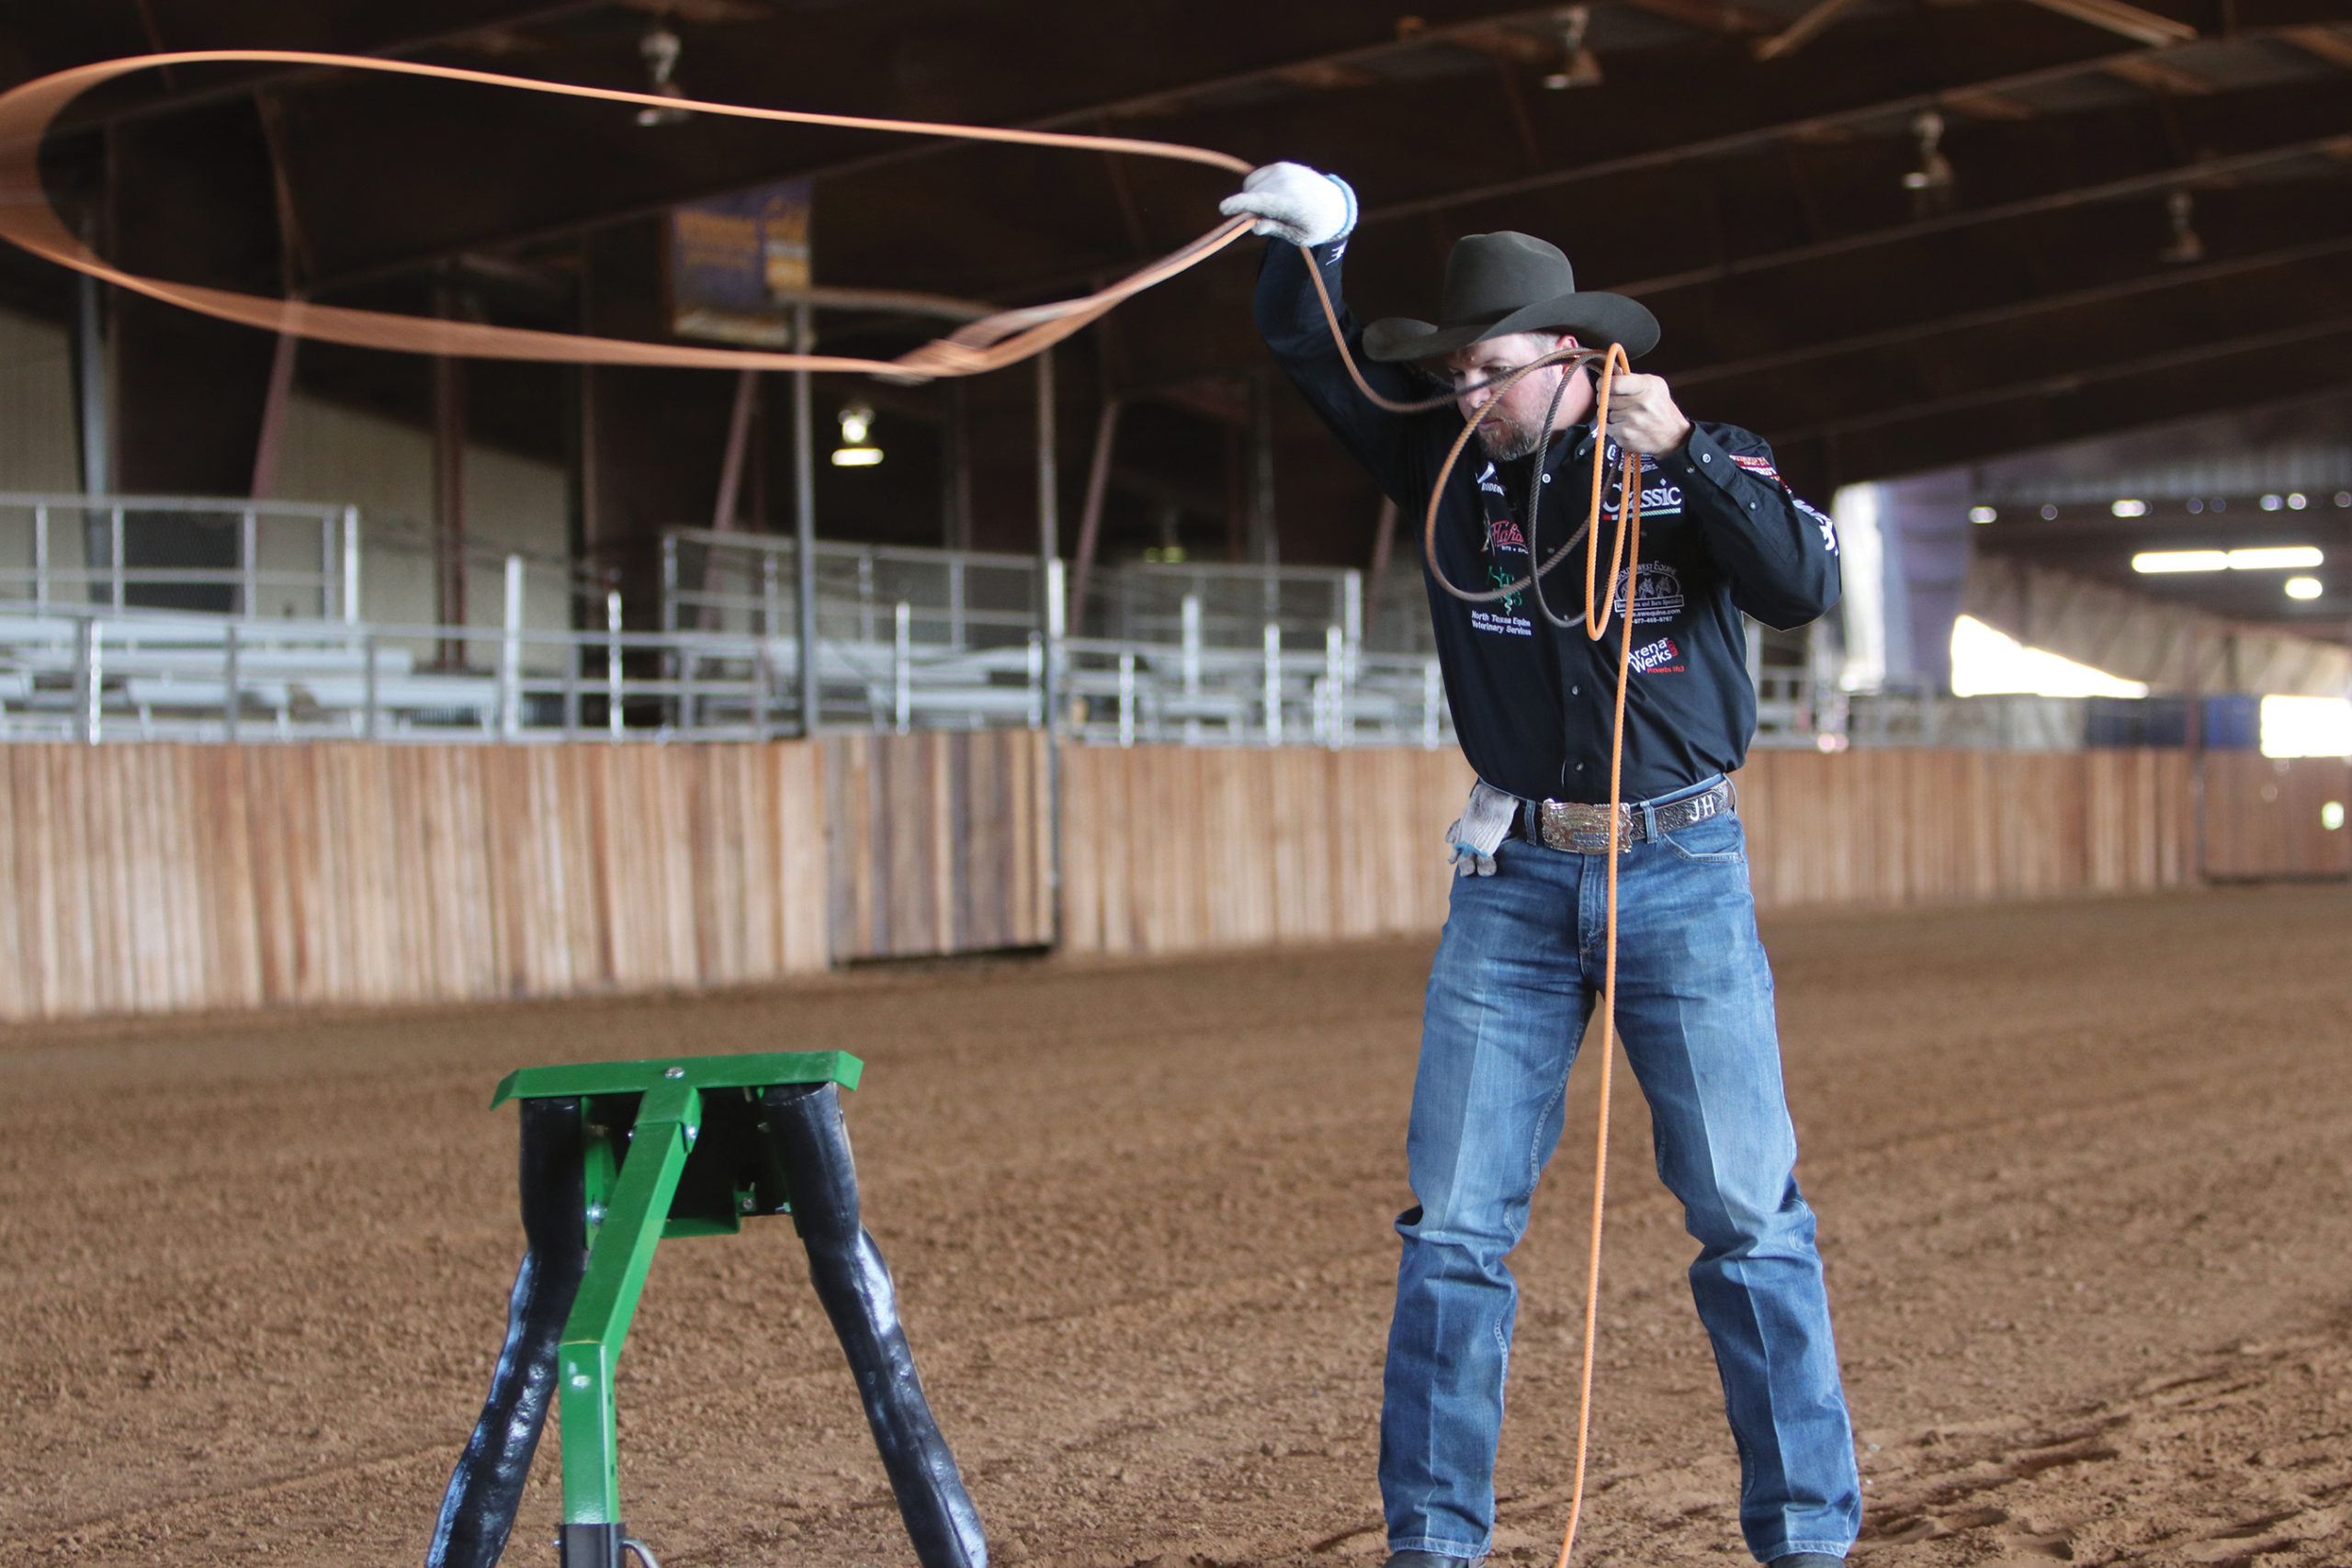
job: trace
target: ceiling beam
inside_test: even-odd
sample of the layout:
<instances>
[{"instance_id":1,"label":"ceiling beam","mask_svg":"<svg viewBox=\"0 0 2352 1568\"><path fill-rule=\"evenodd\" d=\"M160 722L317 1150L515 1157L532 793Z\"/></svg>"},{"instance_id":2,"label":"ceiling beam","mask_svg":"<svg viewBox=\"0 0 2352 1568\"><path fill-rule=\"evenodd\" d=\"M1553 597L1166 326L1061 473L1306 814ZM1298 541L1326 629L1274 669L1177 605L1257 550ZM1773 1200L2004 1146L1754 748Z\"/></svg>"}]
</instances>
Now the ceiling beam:
<instances>
[{"instance_id":1,"label":"ceiling beam","mask_svg":"<svg viewBox=\"0 0 2352 1568\"><path fill-rule=\"evenodd\" d=\"M1794 51L1828 27L1856 4L1859 0L1816 0L1815 4L1784 29L1758 43L1754 51L1757 60L1769 62L1781 58Z\"/></svg>"},{"instance_id":2,"label":"ceiling beam","mask_svg":"<svg viewBox=\"0 0 2352 1568\"><path fill-rule=\"evenodd\" d=\"M1981 330L2041 315L2059 314L2170 289L2192 288L2244 274L2295 265L2352 252L2352 234L2164 272L1986 309L1933 318L1880 331L1768 354L1694 367L1672 372L1670 378L1679 389L1730 380L1749 375L1782 373L1795 366L1902 345L1949 333Z\"/></svg>"},{"instance_id":3,"label":"ceiling beam","mask_svg":"<svg viewBox=\"0 0 2352 1568\"><path fill-rule=\"evenodd\" d=\"M2199 343L2109 364L2049 374L1944 397L1882 409L1803 426L1767 430L1764 434L1776 444L1839 437L1862 431L2000 404L2070 395L2087 385L2154 374L2216 360L2352 334L2352 313L2263 332Z\"/></svg>"},{"instance_id":4,"label":"ceiling beam","mask_svg":"<svg viewBox=\"0 0 2352 1568\"><path fill-rule=\"evenodd\" d=\"M1622 0L1631 8L1675 21L1707 33L1731 35L1772 33L1781 26L1772 16L1724 0Z\"/></svg>"},{"instance_id":5,"label":"ceiling beam","mask_svg":"<svg viewBox=\"0 0 2352 1568\"><path fill-rule=\"evenodd\" d=\"M1114 122L1183 113L1193 101L1276 85L1297 91L1338 90L1384 82L1367 64L1450 46L1492 55L1500 48L1497 37L1518 27L1541 27L1556 34L1556 6L1512 6L1422 28L1405 38L1392 38L1112 98L1006 121L1015 130L1107 131ZM537 225L495 239L480 236L339 272L320 281L322 290L340 289L397 276L434 265L455 249L498 243L533 243L567 237L585 230L656 216L676 204L746 187L762 180L795 177L838 179L951 153L967 145L924 139L882 150L700 182L650 200L607 208L554 223ZM607 0L575 0L562 11ZM1529 35L1528 48L1551 46ZM858 112L888 114L887 105Z\"/></svg>"},{"instance_id":6,"label":"ceiling beam","mask_svg":"<svg viewBox=\"0 0 2352 1568\"><path fill-rule=\"evenodd\" d=\"M2193 26L2118 0L2029 0L2041 7L2156 48L2193 40L2199 35Z\"/></svg>"},{"instance_id":7,"label":"ceiling beam","mask_svg":"<svg viewBox=\"0 0 2352 1568\"><path fill-rule=\"evenodd\" d=\"M2342 28L2321 26L2286 28L2280 35L2304 51L2346 70L2352 70L2352 39Z\"/></svg>"},{"instance_id":8,"label":"ceiling beam","mask_svg":"<svg viewBox=\"0 0 2352 1568\"><path fill-rule=\"evenodd\" d=\"M2119 62L2142 59L2142 51L2091 57L1989 79L1877 99L1836 111L1751 128L1514 178L1441 192L1371 209L1362 216L1363 224L1392 222L1484 202L1623 175L1653 172L1687 164L1746 152L1786 141L1832 141L1873 122L1906 118L1922 109L1944 107L1949 95L1989 94L2004 97L2097 74L2112 74ZM2275 30L2238 34L2241 39L2284 35Z\"/></svg>"},{"instance_id":9,"label":"ceiling beam","mask_svg":"<svg viewBox=\"0 0 2352 1568\"><path fill-rule=\"evenodd\" d=\"M67 107L58 117L51 134L62 135L172 114L192 107L245 96L264 88L279 89L334 77L335 71L319 67L216 66L221 76L203 86L172 88L136 102L109 104L103 96L95 107L85 98ZM526 28L591 11L608 8L613 0L540 0L429 30L336 41L334 47L319 51L371 58L398 58L441 46L489 29Z\"/></svg>"},{"instance_id":10,"label":"ceiling beam","mask_svg":"<svg viewBox=\"0 0 2352 1568\"><path fill-rule=\"evenodd\" d=\"M1612 290L1640 298L1979 226L2179 187L2214 182L2301 158L2319 156L2340 158L2352 150L2352 134L2320 138L2204 161L1897 225L1614 285Z\"/></svg>"}]
</instances>

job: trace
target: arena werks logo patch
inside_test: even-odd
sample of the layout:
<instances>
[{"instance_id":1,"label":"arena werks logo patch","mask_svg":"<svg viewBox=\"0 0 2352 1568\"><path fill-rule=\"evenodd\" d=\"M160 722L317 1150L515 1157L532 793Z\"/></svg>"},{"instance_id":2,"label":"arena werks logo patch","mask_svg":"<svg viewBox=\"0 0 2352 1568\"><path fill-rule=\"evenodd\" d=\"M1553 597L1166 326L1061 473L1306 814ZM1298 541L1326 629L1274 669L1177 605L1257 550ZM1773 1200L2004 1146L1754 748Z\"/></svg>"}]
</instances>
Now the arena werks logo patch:
<instances>
[{"instance_id":1,"label":"arena werks logo patch","mask_svg":"<svg viewBox=\"0 0 2352 1568\"><path fill-rule=\"evenodd\" d=\"M1685 672L1681 653L1674 641L1670 638L1661 638L1634 649L1629 656L1630 664L1637 671L1645 674Z\"/></svg>"}]
</instances>

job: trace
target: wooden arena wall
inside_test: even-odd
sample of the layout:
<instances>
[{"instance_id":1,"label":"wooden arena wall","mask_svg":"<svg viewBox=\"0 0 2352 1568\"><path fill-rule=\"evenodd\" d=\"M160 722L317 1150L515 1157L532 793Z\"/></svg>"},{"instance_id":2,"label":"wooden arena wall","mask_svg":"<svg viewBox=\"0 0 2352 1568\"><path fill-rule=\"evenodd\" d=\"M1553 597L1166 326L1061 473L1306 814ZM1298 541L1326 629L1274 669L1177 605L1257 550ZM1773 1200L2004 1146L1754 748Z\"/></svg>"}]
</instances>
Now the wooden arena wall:
<instances>
[{"instance_id":1,"label":"wooden arena wall","mask_svg":"<svg viewBox=\"0 0 2352 1568\"><path fill-rule=\"evenodd\" d=\"M1447 880L1441 830L1458 812L1471 778L1457 752L1257 750L1141 748L1065 753L1065 945L1074 952L1154 953L1435 929L1444 917ZM2182 752L2010 753L1888 750L1838 753L1756 751L1736 779L1758 903L1766 908L1829 903L1900 904L2155 889L2190 881L2195 845L2190 763Z\"/></svg>"},{"instance_id":2,"label":"wooden arena wall","mask_svg":"<svg viewBox=\"0 0 2352 1568\"><path fill-rule=\"evenodd\" d=\"M31 1018L317 1003L415 1002L708 987L809 973L842 960L1050 945L1055 940L1046 750L1036 734L988 732L735 745L532 747L14 745L0 749L0 1018ZM1757 897L1765 907L1964 901L2165 888L2209 878L2352 874L2352 829L2324 830L2322 804L2352 801L2352 765L2217 753L2206 759L2201 821L2190 761L2178 752L1984 753L1892 750L1757 753L1738 778ZM1448 751L1071 747L1062 750L1061 945L1069 952L1159 953L1431 931L1442 920L1449 883L1439 838L1470 783L1458 753Z\"/></svg>"}]
</instances>

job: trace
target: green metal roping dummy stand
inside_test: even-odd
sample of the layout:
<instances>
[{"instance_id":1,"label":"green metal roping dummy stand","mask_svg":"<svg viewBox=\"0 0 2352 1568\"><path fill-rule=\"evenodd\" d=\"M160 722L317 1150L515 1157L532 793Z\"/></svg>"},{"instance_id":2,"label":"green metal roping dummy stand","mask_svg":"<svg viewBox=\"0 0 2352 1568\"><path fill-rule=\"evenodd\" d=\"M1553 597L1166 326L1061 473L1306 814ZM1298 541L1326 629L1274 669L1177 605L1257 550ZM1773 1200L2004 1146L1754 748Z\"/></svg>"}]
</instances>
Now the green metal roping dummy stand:
<instances>
[{"instance_id":1,"label":"green metal roping dummy stand","mask_svg":"<svg viewBox=\"0 0 2352 1568\"><path fill-rule=\"evenodd\" d=\"M561 1568L618 1568L628 1539L619 1506L613 1376L658 1243L665 1236L733 1234L746 1216L790 1213L807 1247L812 1280L853 1367L873 1433L923 1568L986 1568L981 1527L922 1394L879 1252L860 1224L854 1170L840 1113L839 1089L857 1086L862 1064L844 1053L824 1052L603 1063L519 1070L500 1083L492 1105L520 1102L522 1210L528 1246L514 1290L506 1340L481 1419L449 1483L427 1559L428 1568L492 1568L503 1552L552 1393L560 1403L564 1494Z\"/></svg>"}]
</instances>

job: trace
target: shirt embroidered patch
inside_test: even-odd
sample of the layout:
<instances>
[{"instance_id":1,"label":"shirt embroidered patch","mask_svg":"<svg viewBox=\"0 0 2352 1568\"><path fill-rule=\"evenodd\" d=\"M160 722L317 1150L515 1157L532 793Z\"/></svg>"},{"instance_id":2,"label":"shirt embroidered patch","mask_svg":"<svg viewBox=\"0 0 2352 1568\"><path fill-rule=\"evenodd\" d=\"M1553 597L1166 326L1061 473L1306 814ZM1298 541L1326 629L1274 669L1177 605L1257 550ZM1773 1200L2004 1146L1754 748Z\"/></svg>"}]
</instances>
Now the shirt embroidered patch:
<instances>
[{"instance_id":1,"label":"shirt embroidered patch","mask_svg":"<svg viewBox=\"0 0 2352 1568\"><path fill-rule=\"evenodd\" d=\"M1474 608L1468 613L1473 630L1493 634L1528 637L1532 637L1532 623L1526 618L1499 614L1487 610Z\"/></svg>"},{"instance_id":2,"label":"shirt embroidered patch","mask_svg":"<svg viewBox=\"0 0 2352 1568\"><path fill-rule=\"evenodd\" d=\"M1811 504L1792 494L1790 498L1797 510L1812 520L1819 529L1824 547L1832 554L1837 554L1838 548L1832 519Z\"/></svg>"},{"instance_id":3,"label":"shirt embroidered patch","mask_svg":"<svg viewBox=\"0 0 2352 1568\"><path fill-rule=\"evenodd\" d=\"M1731 461L1742 468L1777 481L1781 479L1777 470L1770 460L1759 457L1731 454Z\"/></svg>"},{"instance_id":4,"label":"shirt embroidered patch","mask_svg":"<svg viewBox=\"0 0 2352 1568\"><path fill-rule=\"evenodd\" d=\"M1671 564L1661 561L1641 562L1635 579L1634 609L1629 618L1634 626L1671 623L1682 615L1687 601L1679 574ZM1624 574L1620 570L1614 612L1623 615L1625 609Z\"/></svg>"},{"instance_id":5,"label":"shirt embroidered patch","mask_svg":"<svg viewBox=\"0 0 2352 1568\"><path fill-rule=\"evenodd\" d=\"M1629 656L1630 663L1634 670L1645 674L1685 672L1680 651L1671 638L1660 638L1633 650Z\"/></svg>"}]
</instances>

